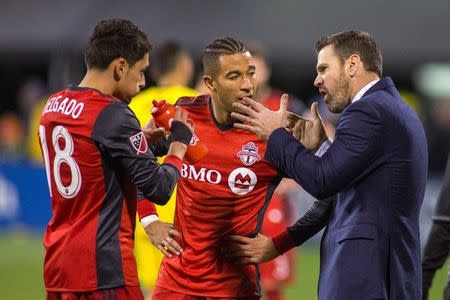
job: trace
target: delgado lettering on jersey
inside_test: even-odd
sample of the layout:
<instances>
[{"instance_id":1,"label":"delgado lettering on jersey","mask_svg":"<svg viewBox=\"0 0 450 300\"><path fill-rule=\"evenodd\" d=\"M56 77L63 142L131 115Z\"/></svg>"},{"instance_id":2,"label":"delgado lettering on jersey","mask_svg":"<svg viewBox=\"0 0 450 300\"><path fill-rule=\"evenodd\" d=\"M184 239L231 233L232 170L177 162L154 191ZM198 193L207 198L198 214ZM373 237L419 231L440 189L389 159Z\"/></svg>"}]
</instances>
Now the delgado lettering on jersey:
<instances>
[{"instance_id":1,"label":"delgado lettering on jersey","mask_svg":"<svg viewBox=\"0 0 450 300\"><path fill-rule=\"evenodd\" d=\"M80 116L82 112L84 107L84 103L80 103L75 99L69 99L67 96L64 100L60 101L62 97L61 95L56 97L50 98L47 103L42 114L43 115L50 112L58 112L68 116L70 116L74 119L76 119Z\"/></svg>"}]
</instances>

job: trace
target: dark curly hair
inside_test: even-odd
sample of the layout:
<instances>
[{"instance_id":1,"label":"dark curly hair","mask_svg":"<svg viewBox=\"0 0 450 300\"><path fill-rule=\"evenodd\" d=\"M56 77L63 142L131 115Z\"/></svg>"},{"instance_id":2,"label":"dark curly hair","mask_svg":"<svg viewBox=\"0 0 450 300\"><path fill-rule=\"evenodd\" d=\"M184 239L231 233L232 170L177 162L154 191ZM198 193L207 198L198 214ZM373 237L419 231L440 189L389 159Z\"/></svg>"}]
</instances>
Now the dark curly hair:
<instances>
[{"instance_id":1,"label":"dark curly hair","mask_svg":"<svg viewBox=\"0 0 450 300\"><path fill-rule=\"evenodd\" d=\"M131 66L144 57L145 54L150 52L151 46L148 36L133 23L131 21L123 19L109 19L98 22L89 39L85 49L85 62L87 68L95 68L105 70L113 60L120 57L124 58Z\"/></svg>"}]
</instances>

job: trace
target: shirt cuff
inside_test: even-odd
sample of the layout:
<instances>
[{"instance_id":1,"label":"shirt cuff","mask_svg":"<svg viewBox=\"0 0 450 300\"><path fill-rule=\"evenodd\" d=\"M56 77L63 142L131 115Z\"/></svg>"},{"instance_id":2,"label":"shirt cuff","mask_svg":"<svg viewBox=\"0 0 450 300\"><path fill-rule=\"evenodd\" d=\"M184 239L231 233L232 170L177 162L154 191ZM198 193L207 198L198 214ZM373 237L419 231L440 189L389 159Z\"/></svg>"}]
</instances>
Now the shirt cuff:
<instances>
[{"instance_id":1,"label":"shirt cuff","mask_svg":"<svg viewBox=\"0 0 450 300\"><path fill-rule=\"evenodd\" d=\"M283 232L272 238L272 240L277 251L280 255L281 255L288 251L296 246L289 233L287 230L283 231Z\"/></svg>"},{"instance_id":2,"label":"shirt cuff","mask_svg":"<svg viewBox=\"0 0 450 300\"><path fill-rule=\"evenodd\" d=\"M144 198L138 201L137 202L137 209L138 215L140 220L148 216L153 215L157 215L157 212L156 207L154 203Z\"/></svg>"},{"instance_id":3,"label":"shirt cuff","mask_svg":"<svg viewBox=\"0 0 450 300\"><path fill-rule=\"evenodd\" d=\"M176 156L174 155L168 155L164 160L163 164L164 163L170 164L177 168L178 171L181 172L182 164L182 160Z\"/></svg>"},{"instance_id":4,"label":"shirt cuff","mask_svg":"<svg viewBox=\"0 0 450 300\"><path fill-rule=\"evenodd\" d=\"M140 221L144 229L147 225L148 225L158 220L159 220L159 218L156 214L152 214L152 215L147 216L141 219Z\"/></svg>"},{"instance_id":5,"label":"shirt cuff","mask_svg":"<svg viewBox=\"0 0 450 300\"><path fill-rule=\"evenodd\" d=\"M320 157L324 155L327 150L328 150L331 145L333 141L331 139L327 139L329 140L324 141L317 151L316 150L315 156Z\"/></svg>"}]
</instances>

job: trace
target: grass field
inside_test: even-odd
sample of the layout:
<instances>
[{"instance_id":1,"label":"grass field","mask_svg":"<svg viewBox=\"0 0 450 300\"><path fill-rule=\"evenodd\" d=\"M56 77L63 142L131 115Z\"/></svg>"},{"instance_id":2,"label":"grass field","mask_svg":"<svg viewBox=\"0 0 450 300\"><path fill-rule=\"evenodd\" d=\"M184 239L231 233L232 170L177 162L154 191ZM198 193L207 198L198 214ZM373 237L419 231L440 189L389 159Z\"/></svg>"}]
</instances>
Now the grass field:
<instances>
[{"instance_id":1,"label":"grass field","mask_svg":"<svg viewBox=\"0 0 450 300\"><path fill-rule=\"evenodd\" d=\"M4 234L0 236L0 300L27 300L44 299L44 290L42 276L42 267L43 251L40 238L21 234L7 235ZM317 299L316 295L319 260L317 249L305 247L298 254L296 267L297 271L296 280L290 287L286 288L287 299L312 300ZM430 300L441 300L443 287L446 281L446 267L439 271L432 287Z\"/></svg>"}]
</instances>

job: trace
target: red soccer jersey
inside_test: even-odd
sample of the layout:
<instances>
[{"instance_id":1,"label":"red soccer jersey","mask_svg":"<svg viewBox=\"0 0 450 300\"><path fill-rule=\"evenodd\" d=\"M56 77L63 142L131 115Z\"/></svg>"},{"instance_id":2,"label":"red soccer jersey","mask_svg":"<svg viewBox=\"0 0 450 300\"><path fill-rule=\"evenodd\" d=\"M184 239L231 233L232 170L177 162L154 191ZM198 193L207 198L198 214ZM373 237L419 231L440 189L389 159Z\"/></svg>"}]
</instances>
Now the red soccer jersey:
<instances>
[{"instance_id":1,"label":"red soccer jersey","mask_svg":"<svg viewBox=\"0 0 450 300\"><path fill-rule=\"evenodd\" d=\"M136 185L150 199L161 197L169 197L179 175L177 168L172 164L157 165L142 133L137 119L125 103L93 89L72 87L51 96L46 104L40 121L39 134L47 175L51 198L53 215L48 225L44 238L46 253L44 267L45 286L48 291L89 291L122 286L139 286L133 252L133 242L136 207Z\"/></svg>"},{"instance_id":2,"label":"red soccer jersey","mask_svg":"<svg viewBox=\"0 0 450 300\"><path fill-rule=\"evenodd\" d=\"M157 285L173 291L187 294L214 297L238 297L255 296L260 294L256 265L237 265L225 258L220 252L220 247L224 237L234 234L246 236L254 236L259 232L265 209L280 178L276 169L263 159L266 143L252 133L234 128L232 124L224 126L217 123L213 116L210 96L201 96L197 98L181 98L177 104L187 110L195 125L195 133L200 140L206 144L209 150L207 155L195 164L184 162L181 172L182 177L178 183L174 226L182 233L182 255L169 258L165 257L160 270Z\"/></svg>"}]
</instances>

